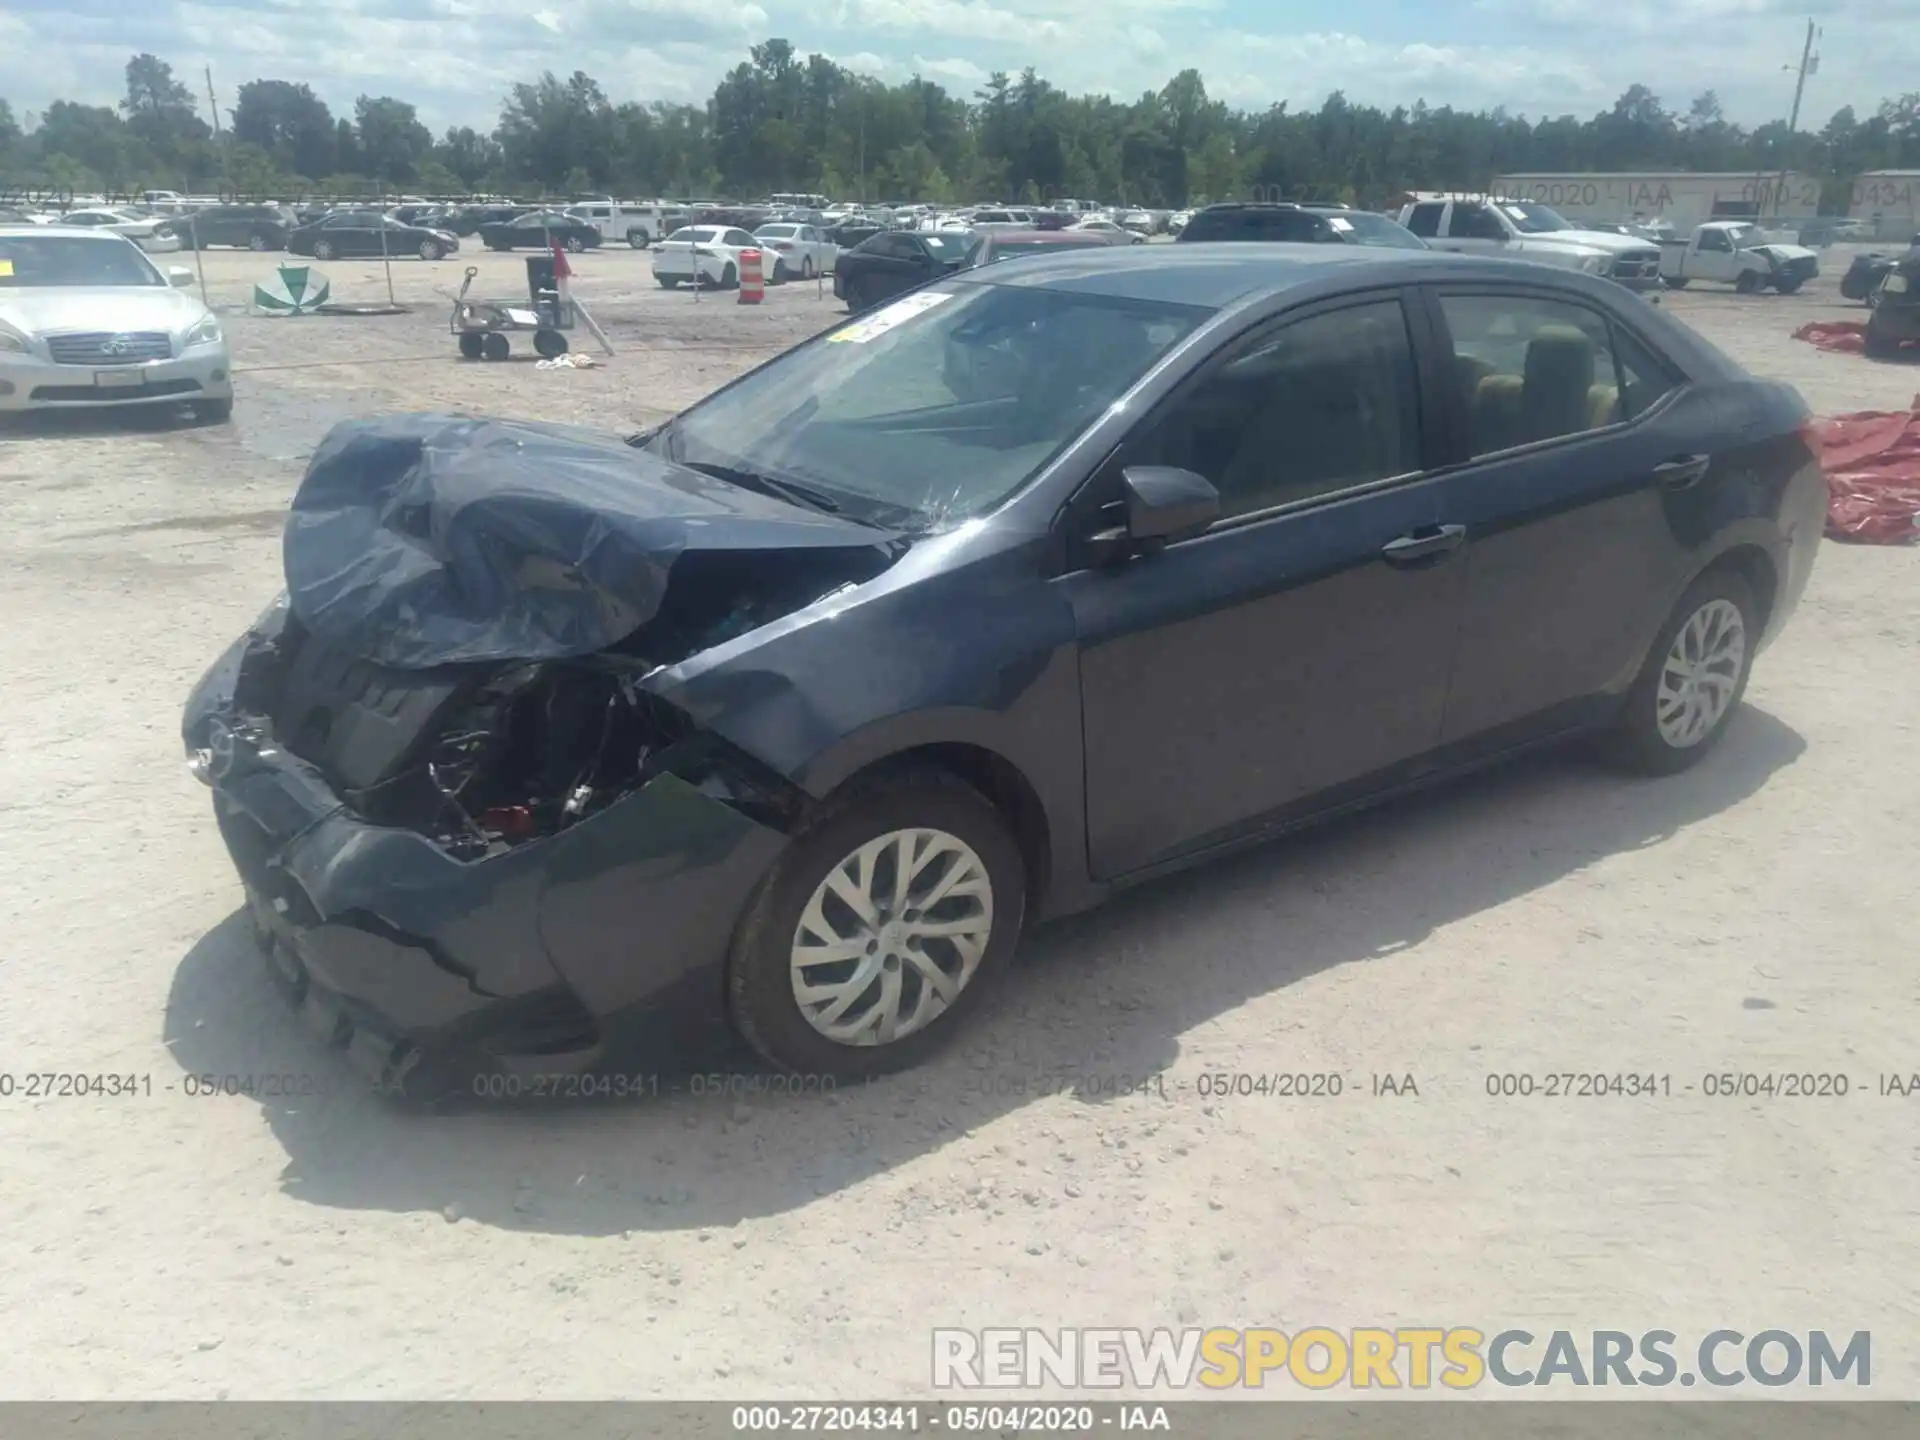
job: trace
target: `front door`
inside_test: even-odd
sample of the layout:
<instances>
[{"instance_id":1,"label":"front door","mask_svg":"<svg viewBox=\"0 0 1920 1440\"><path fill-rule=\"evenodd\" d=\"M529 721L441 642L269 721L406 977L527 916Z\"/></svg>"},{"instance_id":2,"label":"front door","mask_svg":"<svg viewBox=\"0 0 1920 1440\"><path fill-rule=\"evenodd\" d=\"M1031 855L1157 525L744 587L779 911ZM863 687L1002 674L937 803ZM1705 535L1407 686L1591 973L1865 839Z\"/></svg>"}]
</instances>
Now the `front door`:
<instances>
[{"instance_id":1,"label":"front door","mask_svg":"<svg viewBox=\"0 0 1920 1440\"><path fill-rule=\"evenodd\" d=\"M1119 470L1130 464L1179 466L1206 476L1221 493L1223 517L1207 534L1105 567L1077 569L1061 579L1079 632L1090 870L1110 879L1238 838L1341 791L1381 784L1437 745L1464 590L1464 570L1437 485L1425 477L1429 444L1408 317L1398 292L1269 325L1235 345L1142 423L1069 511L1070 526L1098 528L1100 506L1119 493Z\"/></svg>"}]
</instances>

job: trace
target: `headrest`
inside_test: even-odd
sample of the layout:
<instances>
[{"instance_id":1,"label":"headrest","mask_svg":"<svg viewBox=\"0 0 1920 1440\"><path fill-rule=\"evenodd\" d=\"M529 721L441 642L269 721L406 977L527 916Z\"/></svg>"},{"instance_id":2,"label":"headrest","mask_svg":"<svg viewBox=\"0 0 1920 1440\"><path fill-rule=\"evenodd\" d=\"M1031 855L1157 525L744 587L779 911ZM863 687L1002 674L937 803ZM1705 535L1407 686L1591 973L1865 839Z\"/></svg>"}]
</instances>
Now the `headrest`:
<instances>
[{"instance_id":1,"label":"headrest","mask_svg":"<svg viewBox=\"0 0 1920 1440\"><path fill-rule=\"evenodd\" d=\"M1545 326L1535 333L1527 348L1525 364L1525 383L1529 391L1547 388L1558 394L1573 392L1584 393L1594 382L1594 345L1584 331L1572 326Z\"/></svg>"}]
</instances>

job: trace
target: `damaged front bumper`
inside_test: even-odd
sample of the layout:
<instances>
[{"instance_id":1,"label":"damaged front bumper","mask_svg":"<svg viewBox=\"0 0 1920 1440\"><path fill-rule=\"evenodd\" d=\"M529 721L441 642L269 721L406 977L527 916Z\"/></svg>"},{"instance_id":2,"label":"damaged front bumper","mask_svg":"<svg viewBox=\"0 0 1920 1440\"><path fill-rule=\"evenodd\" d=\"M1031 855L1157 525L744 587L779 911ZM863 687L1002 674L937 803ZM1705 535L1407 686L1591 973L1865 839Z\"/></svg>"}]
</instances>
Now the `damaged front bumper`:
<instances>
[{"instance_id":1,"label":"damaged front bumper","mask_svg":"<svg viewBox=\"0 0 1920 1440\"><path fill-rule=\"evenodd\" d=\"M489 1078L677 1069L689 1055L725 1041L724 966L735 920L787 840L783 834L673 773L664 773L567 829L480 859L460 859L422 833L369 823L354 813L316 767L281 748L233 703L251 636L241 641L209 671L189 702L184 729L192 771L212 788L216 820L244 884L255 929L280 985L315 1031L378 1085L418 1099L488 1092Z\"/></svg>"}]
</instances>

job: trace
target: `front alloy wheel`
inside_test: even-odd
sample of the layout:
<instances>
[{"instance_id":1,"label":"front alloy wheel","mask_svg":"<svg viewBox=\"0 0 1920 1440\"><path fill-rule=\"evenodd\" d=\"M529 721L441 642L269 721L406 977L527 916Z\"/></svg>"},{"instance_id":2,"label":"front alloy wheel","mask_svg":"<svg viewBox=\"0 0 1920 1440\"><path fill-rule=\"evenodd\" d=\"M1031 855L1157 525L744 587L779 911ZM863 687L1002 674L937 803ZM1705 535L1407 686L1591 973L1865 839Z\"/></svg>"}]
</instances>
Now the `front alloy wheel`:
<instances>
[{"instance_id":1,"label":"front alloy wheel","mask_svg":"<svg viewBox=\"0 0 1920 1440\"><path fill-rule=\"evenodd\" d=\"M793 996L808 1024L831 1041L858 1046L887 1044L921 1030L947 1009L973 979L993 931L993 885L979 856L962 839L939 829L901 829L879 836L845 856L816 887L794 931L789 957Z\"/></svg>"},{"instance_id":2,"label":"front alloy wheel","mask_svg":"<svg viewBox=\"0 0 1920 1440\"><path fill-rule=\"evenodd\" d=\"M972 787L945 771L913 768L860 780L830 801L793 841L756 893L736 933L727 976L730 1010L739 1032L767 1059L787 1072L857 1080L917 1064L945 1042L1008 964L1024 917L1025 860L999 811Z\"/></svg>"}]
</instances>

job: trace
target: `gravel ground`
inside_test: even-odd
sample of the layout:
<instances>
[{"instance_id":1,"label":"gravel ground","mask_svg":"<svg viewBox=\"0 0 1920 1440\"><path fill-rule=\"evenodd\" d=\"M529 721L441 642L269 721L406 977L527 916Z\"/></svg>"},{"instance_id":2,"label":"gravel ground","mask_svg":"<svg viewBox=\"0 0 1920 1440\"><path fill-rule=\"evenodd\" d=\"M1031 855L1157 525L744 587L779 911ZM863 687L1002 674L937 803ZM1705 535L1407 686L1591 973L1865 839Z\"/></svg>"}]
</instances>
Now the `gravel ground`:
<instances>
[{"instance_id":1,"label":"gravel ground","mask_svg":"<svg viewBox=\"0 0 1920 1440\"><path fill-rule=\"evenodd\" d=\"M1875 1077L1920 1070L1914 872L1917 551L1826 546L1796 623L1762 662L1726 745L1686 777L1634 784L1549 756L1150 888L1031 937L1024 965L961 1045L927 1070L826 1099L668 1097L620 1107L416 1117L369 1097L285 1016L243 938L237 884L176 743L177 708L200 669L278 587L277 523L311 445L339 418L397 408L451 407L625 428L664 415L840 313L812 284L772 290L760 309L655 288L643 256L619 250L582 258L577 283L620 351L589 372L458 363L444 319L465 258L394 265L401 317L262 321L240 314L261 257L205 255L213 301L232 316L239 404L231 426L42 422L0 436L0 666L10 721L0 733L0 1069L150 1076L146 1099L0 1099L0 1299L9 1317L0 1398L557 1398L924 1394L933 1325L1472 1325L1494 1329L1871 1329L1876 1397L1920 1396L1918 1099L1881 1098ZM1758 372L1793 380L1820 411L1906 405L1920 370L1822 354L1787 337L1804 320L1838 314L1839 249L1807 293L1750 299L1697 287L1668 303ZM1490 1100L1485 1077L1510 1070L1671 1073L1670 1099ZM1706 1100L1698 1078L1723 1070L1846 1073L1846 1100ZM1349 1078L1338 1100L1202 1099L1202 1074L1332 1070ZM291 1101L185 1095L188 1075L294 1072L329 1093ZM1165 1096L1035 1093L1038 1065L1103 1079L1164 1072ZM336 299L385 299L379 265L333 264ZM481 254L479 290L514 291L519 262ZM1418 1095L1373 1096L1373 1075L1413 1076Z\"/></svg>"}]
</instances>

